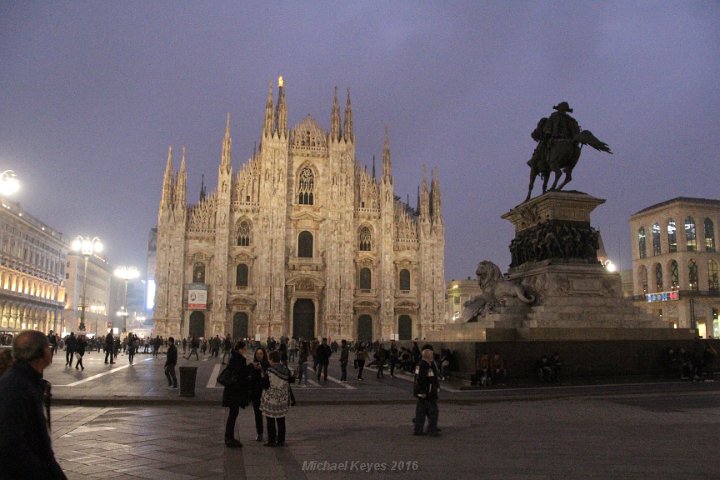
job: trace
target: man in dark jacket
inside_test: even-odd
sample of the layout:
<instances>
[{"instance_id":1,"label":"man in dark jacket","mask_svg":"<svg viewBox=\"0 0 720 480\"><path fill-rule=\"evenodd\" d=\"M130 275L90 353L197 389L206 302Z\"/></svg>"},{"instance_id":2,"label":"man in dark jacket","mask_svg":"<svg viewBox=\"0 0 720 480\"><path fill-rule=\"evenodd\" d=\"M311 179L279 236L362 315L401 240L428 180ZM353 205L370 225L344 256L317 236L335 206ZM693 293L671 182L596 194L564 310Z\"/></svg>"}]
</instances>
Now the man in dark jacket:
<instances>
[{"instance_id":1,"label":"man in dark jacket","mask_svg":"<svg viewBox=\"0 0 720 480\"><path fill-rule=\"evenodd\" d=\"M67 479L54 456L48 431L49 427L44 408L43 397L49 385L42 377L42 372L52 361L52 351L46 335L38 331L23 331L14 339L13 348L14 365L0 379L0 459L0 479Z\"/></svg>"},{"instance_id":2,"label":"man in dark jacket","mask_svg":"<svg viewBox=\"0 0 720 480\"><path fill-rule=\"evenodd\" d=\"M74 332L71 332L65 343L66 347L66 366L72 367L72 363L74 358L74 354L76 350L77 346L77 339L74 334Z\"/></svg>"},{"instance_id":3,"label":"man in dark jacket","mask_svg":"<svg viewBox=\"0 0 720 480\"><path fill-rule=\"evenodd\" d=\"M437 425L439 413L437 404L439 384L438 381L438 374L433 357L433 351L426 346L421 353L421 359L416 368L414 394L417 399L416 408L416 414L414 422L414 435L425 435L424 428L425 420L426 416L428 420L428 429L427 434L431 436L435 436L439 435Z\"/></svg>"},{"instance_id":4,"label":"man in dark jacket","mask_svg":"<svg viewBox=\"0 0 720 480\"><path fill-rule=\"evenodd\" d=\"M175 369L177 362L177 349L174 343L174 337L168 337L168 343L167 356L165 364L165 373L168 383L169 388L178 389L178 384Z\"/></svg>"},{"instance_id":5,"label":"man in dark jacket","mask_svg":"<svg viewBox=\"0 0 720 480\"><path fill-rule=\"evenodd\" d=\"M237 380L234 384L225 386L223 393L222 405L229 408L225 432L225 443L227 447L234 448L238 448L242 447L242 443L234 438L235 424L240 408L245 408L249 403L248 377L251 372L248 368L245 356L247 351L245 342L238 341L231 352L231 356L227 368L235 371Z\"/></svg>"},{"instance_id":6,"label":"man in dark jacket","mask_svg":"<svg viewBox=\"0 0 720 480\"><path fill-rule=\"evenodd\" d=\"M115 363L114 362L114 338L112 333L113 332L109 331L105 338L105 362L107 365L109 359L111 364Z\"/></svg>"},{"instance_id":7,"label":"man in dark jacket","mask_svg":"<svg viewBox=\"0 0 720 480\"><path fill-rule=\"evenodd\" d=\"M327 378L328 372L329 361L332 351L330 347L327 342L327 338L323 338L321 345L318 346L316 351L317 361L317 377L318 383L321 379L321 375L324 371L324 381L327 382Z\"/></svg>"}]
</instances>

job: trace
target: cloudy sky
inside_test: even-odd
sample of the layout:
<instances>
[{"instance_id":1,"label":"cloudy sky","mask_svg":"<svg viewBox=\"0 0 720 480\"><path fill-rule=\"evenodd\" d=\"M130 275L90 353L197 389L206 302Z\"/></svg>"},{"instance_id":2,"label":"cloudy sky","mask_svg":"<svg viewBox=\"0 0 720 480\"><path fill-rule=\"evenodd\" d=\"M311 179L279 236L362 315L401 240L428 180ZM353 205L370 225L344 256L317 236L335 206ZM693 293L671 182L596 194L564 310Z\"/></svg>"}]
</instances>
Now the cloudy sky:
<instances>
[{"instance_id":1,"label":"cloudy sky","mask_svg":"<svg viewBox=\"0 0 720 480\"><path fill-rule=\"evenodd\" d=\"M608 200L593 213L592 224L602 232L607 252L623 268L630 267L629 215L645 207L678 196L718 198L720 131L720 3L712 1L524 2L515 1L209 2L101 1L89 2L23 2L0 0L0 170L15 169L24 187L16 198L26 210L71 238L79 234L101 236L111 263L144 265L148 230L155 225L167 147L187 148L189 200L197 201L202 173L213 190L227 111L232 115L233 159L235 171L250 155L260 132L268 83L284 75L291 126L309 113L328 129L334 87L351 90L358 161L370 166L373 155L381 155L384 127L389 127L397 194L414 202L423 164L439 171L446 225L446 278L471 276L478 260L491 260L507 270L513 227L499 216L525 200L528 180L527 160L535 146L529 135L540 117L548 115L559 101L568 100L579 123L612 146L613 156L585 149L569 188Z\"/></svg>"}]
</instances>

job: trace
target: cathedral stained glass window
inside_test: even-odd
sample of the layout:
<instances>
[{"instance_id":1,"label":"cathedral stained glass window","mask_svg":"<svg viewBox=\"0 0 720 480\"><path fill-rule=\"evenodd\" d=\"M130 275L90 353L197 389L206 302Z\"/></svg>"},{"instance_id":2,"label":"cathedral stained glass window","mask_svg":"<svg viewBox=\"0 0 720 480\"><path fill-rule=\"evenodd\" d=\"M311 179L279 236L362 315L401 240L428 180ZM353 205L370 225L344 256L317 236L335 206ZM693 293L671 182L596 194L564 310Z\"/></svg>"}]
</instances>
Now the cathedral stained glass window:
<instances>
[{"instance_id":1,"label":"cathedral stained glass window","mask_svg":"<svg viewBox=\"0 0 720 480\"><path fill-rule=\"evenodd\" d=\"M314 205L314 175L312 169L308 167L305 167L300 171L298 187L298 203L302 205Z\"/></svg>"}]
</instances>

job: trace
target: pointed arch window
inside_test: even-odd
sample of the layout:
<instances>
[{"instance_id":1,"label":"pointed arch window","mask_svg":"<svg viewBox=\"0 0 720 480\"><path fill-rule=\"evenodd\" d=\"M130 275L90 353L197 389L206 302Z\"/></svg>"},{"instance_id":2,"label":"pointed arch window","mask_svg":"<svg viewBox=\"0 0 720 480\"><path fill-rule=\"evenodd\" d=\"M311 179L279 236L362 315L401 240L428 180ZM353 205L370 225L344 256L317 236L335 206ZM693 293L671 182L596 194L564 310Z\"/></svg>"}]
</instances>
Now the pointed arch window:
<instances>
[{"instance_id":1,"label":"pointed arch window","mask_svg":"<svg viewBox=\"0 0 720 480\"><path fill-rule=\"evenodd\" d=\"M685 221L685 226L684 224L686 241L687 251L697 251L697 245L696 228L694 220L691 216L688 216Z\"/></svg>"},{"instance_id":2,"label":"pointed arch window","mask_svg":"<svg viewBox=\"0 0 720 480\"><path fill-rule=\"evenodd\" d=\"M241 263L237 265L236 272L236 287L247 287L249 284L249 269L247 264Z\"/></svg>"},{"instance_id":3,"label":"pointed arch window","mask_svg":"<svg viewBox=\"0 0 720 480\"><path fill-rule=\"evenodd\" d=\"M676 223L674 219L670 219L667 226L668 244L668 249L670 253L677 252L677 230Z\"/></svg>"},{"instance_id":4,"label":"pointed arch window","mask_svg":"<svg viewBox=\"0 0 720 480\"><path fill-rule=\"evenodd\" d=\"M673 260L670 265L670 275L671 287L673 291L679 289L679 267L677 261Z\"/></svg>"},{"instance_id":5,"label":"pointed arch window","mask_svg":"<svg viewBox=\"0 0 720 480\"><path fill-rule=\"evenodd\" d=\"M251 229L250 224L246 221L242 221L239 226L238 231L237 246L250 246L251 240Z\"/></svg>"},{"instance_id":6,"label":"pointed arch window","mask_svg":"<svg viewBox=\"0 0 720 480\"><path fill-rule=\"evenodd\" d=\"M655 292L662 292L663 290L663 273L661 263L660 265L659 263L655 265Z\"/></svg>"},{"instance_id":7,"label":"pointed arch window","mask_svg":"<svg viewBox=\"0 0 720 480\"><path fill-rule=\"evenodd\" d=\"M406 269L402 269L399 273L399 289L405 291L409 291L411 286L410 277L410 272Z\"/></svg>"},{"instance_id":8,"label":"pointed arch window","mask_svg":"<svg viewBox=\"0 0 720 480\"><path fill-rule=\"evenodd\" d=\"M200 262L195 262L193 268L193 283L205 283L205 267L204 263Z\"/></svg>"},{"instance_id":9,"label":"pointed arch window","mask_svg":"<svg viewBox=\"0 0 720 480\"><path fill-rule=\"evenodd\" d=\"M305 167L300 170L298 185L298 203L302 205L314 205L314 174L311 168Z\"/></svg>"},{"instance_id":10,"label":"pointed arch window","mask_svg":"<svg viewBox=\"0 0 720 480\"><path fill-rule=\"evenodd\" d=\"M638 274L639 278L639 282L641 286L643 295L648 293L648 275L647 268L643 265L642 264L639 268Z\"/></svg>"},{"instance_id":11,"label":"pointed arch window","mask_svg":"<svg viewBox=\"0 0 720 480\"><path fill-rule=\"evenodd\" d=\"M709 252L715 252L714 226L713 222L707 217L704 222L704 236L705 250Z\"/></svg>"},{"instance_id":12,"label":"pointed arch window","mask_svg":"<svg viewBox=\"0 0 720 480\"><path fill-rule=\"evenodd\" d=\"M691 259L688 264L688 276L689 286L690 290L699 290L698 279L698 267L696 261Z\"/></svg>"},{"instance_id":13,"label":"pointed arch window","mask_svg":"<svg viewBox=\"0 0 720 480\"><path fill-rule=\"evenodd\" d=\"M638 240L639 258L643 259L647 257L646 250L646 235L644 227L640 227L638 231Z\"/></svg>"},{"instance_id":14,"label":"pointed arch window","mask_svg":"<svg viewBox=\"0 0 720 480\"><path fill-rule=\"evenodd\" d=\"M362 290L370 290L372 287L372 273L370 269L365 267L360 269L359 276L359 288Z\"/></svg>"},{"instance_id":15,"label":"pointed arch window","mask_svg":"<svg viewBox=\"0 0 720 480\"><path fill-rule=\"evenodd\" d=\"M360 231L359 238L359 251L372 251L372 236L369 227L362 227Z\"/></svg>"},{"instance_id":16,"label":"pointed arch window","mask_svg":"<svg viewBox=\"0 0 720 480\"><path fill-rule=\"evenodd\" d=\"M313 234L307 231L304 231L299 233L298 240L298 244L297 249L298 253L298 257L303 258L313 258Z\"/></svg>"},{"instance_id":17,"label":"pointed arch window","mask_svg":"<svg viewBox=\"0 0 720 480\"><path fill-rule=\"evenodd\" d=\"M653 255L661 255L661 229L659 223L655 223L652 227L652 239Z\"/></svg>"},{"instance_id":18,"label":"pointed arch window","mask_svg":"<svg viewBox=\"0 0 720 480\"><path fill-rule=\"evenodd\" d=\"M717 262L713 260L708 260L708 281L709 291L716 292L720 291L720 279L718 271L718 266Z\"/></svg>"}]
</instances>

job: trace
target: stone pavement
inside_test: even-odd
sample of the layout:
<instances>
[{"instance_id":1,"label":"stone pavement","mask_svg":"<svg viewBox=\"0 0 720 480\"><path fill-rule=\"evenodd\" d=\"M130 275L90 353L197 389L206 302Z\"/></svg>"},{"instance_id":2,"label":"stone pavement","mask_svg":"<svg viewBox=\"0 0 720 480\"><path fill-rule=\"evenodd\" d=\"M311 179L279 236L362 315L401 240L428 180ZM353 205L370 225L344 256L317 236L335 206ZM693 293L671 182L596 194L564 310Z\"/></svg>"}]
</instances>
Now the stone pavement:
<instances>
[{"instance_id":1,"label":"stone pavement","mask_svg":"<svg viewBox=\"0 0 720 480\"><path fill-rule=\"evenodd\" d=\"M677 479L712 478L720 474L720 463L716 450L720 428L720 398L715 391L678 394L661 394L498 402L470 405L440 404L441 437L436 438L411 436L412 405L310 405L293 408L287 417L288 431L286 448L269 448L254 440L254 425L251 411L242 411L236 425L243 449L227 449L223 443L224 410L220 406L94 407L55 407L53 437L55 452L69 478L275 479L420 478L484 479L609 478Z\"/></svg>"},{"instance_id":2,"label":"stone pavement","mask_svg":"<svg viewBox=\"0 0 720 480\"><path fill-rule=\"evenodd\" d=\"M410 375L376 380L374 371L366 371L364 382L355 379L351 367L349 384L338 384L339 369L335 359L331 365L329 382L317 383L313 374L308 387L293 386L299 403L288 415L287 447L270 449L255 441L252 410L241 411L237 424L237 437L246 445L241 449L225 449L223 441L225 410L220 405L221 390L213 381L221 367L215 359L180 361L198 368L196 398L180 398L177 390L167 390L162 368L165 359L138 355L134 366L128 366L126 357L120 357L116 365L105 365L97 352L85 357L86 371L63 368L64 355L45 372L54 386L53 437L55 453L69 478L278 479L413 478L576 478L711 478L720 474L720 461L715 454L720 428L720 382L696 383L673 381L593 385L512 385L479 390L464 390L461 382L444 382L440 404L440 425L443 430L439 438L411 436L414 408Z\"/></svg>"}]
</instances>

